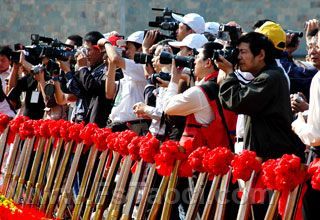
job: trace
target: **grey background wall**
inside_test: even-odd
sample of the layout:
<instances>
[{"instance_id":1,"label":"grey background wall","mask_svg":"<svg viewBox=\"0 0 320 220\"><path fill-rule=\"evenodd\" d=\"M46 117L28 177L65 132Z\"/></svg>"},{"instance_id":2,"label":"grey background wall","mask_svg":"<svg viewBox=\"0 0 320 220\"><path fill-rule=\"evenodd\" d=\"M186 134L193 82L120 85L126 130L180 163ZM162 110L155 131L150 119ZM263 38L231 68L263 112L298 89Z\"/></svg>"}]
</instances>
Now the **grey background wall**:
<instances>
[{"instance_id":1,"label":"grey background wall","mask_svg":"<svg viewBox=\"0 0 320 220\"><path fill-rule=\"evenodd\" d=\"M60 39L64 41L69 34L78 34L83 35L87 32L93 30L98 30L103 33L116 30L126 35L137 30L142 30L148 28L148 21L154 20L155 16L162 13L151 11L152 7L162 8L166 6L176 11L183 13L195 12L200 14L204 17L206 21L215 21L223 23L232 20L236 20L246 31L251 30L251 26L259 19L263 19L268 18L279 22L284 28L298 30L303 30L305 20L315 17L319 19L320 1L314 0L226 0L136 0L0 0L0 44L13 44L19 42L27 44L30 43L30 34L35 33ZM303 42L301 49L297 52L302 56L305 52L305 47Z\"/></svg>"}]
</instances>

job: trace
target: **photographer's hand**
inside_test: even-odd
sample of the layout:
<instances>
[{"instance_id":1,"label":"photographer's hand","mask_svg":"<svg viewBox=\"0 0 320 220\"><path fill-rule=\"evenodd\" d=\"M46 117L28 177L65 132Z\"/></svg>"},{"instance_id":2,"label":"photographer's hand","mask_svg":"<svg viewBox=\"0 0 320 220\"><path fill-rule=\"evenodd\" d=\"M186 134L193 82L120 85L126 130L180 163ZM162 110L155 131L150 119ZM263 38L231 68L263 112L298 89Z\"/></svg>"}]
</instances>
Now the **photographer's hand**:
<instances>
[{"instance_id":1,"label":"photographer's hand","mask_svg":"<svg viewBox=\"0 0 320 220\"><path fill-rule=\"evenodd\" d=\"M295 36L295 34L293 34L287 33L286 36L286 46L285 50L287 51L289 56L292 56L292 53L297 50L298 46L299 48L300 41L301 40L297 39L297 44L293 47L287 46L290 45Z\"/></svg>"},{"instance_id":2,"label":"photographer's hand","mask_svg":"<svg viewBox=\"0 0 320 220\"><path fill-rule=\"evenodd\" d=\"M88 60L86 56L84 54L80 53L77 57L77 64L79 68L84 67L88 67Z\"/></svg>"},{"instance_id":3,"label":"photographer's hand","mask_svg":"<svg viewBox=\"0 0 320 220\"><path fill-rule=\"evenodd\" d=\"M65 73L67 73L71 71L70 64L70 62L68 61L63 61L59 60L57 61L61 70Z\"/></svg>"},{"instance_id":4,"label":"photographer's hand","mask_svg":"<svg viewBox=\"0 0 320 220\"><path fill-rule=\"evenodd\" d=\"M151 30L147 31L146 35L143 41L142 46L143 53L145 53L149 54L150 51L149 50L152 46L154 43L159 32L158 30Z\"/></svg>"},{"instance_id":5,"label":"photographer's hand","mask_svg":"<svg viewBox=\"0 0 320 220\"><path fill-rule=\"evenodd\" d=\"M311 19L306 22L306 27L305 25L306 31L306 42L308 46L309 42L309 41L311 37L315 34L315 32L319 30L319 20L315 19Z\"/></svg>"},{"instance_id":6,"label":"photographer's hand","mask_svg":"<svg viewBox=\"0 0 320 220\"><path fill-rule=\"evenodd\" d=\"M165 88L168 87L169 83L169 81L164 80L159 77L156 77L157 81L158 81L158 85Z\"/></svg>"},{"instance_id":7,"label":"photographer's hand","mask_svg":"<svg viewBox=\"0 0 320 220\"><path fill-rule=\"evenodd\" d=\"M139 103L134 104L133 109L134 114L136 114L138 118L149 118L151 117L147 116L146 112L146 108L148 107L145 103L141 102L137 102Z\"/></svg>"},{"instance_id":8,"label":"photographer's hand","mask_svg":"<svg viewBox=\"0 0 320 220\"><path fill-rule=\"evenodd\" d=\"M224 71L227 75L234 72L234 68L232 64L222 56L220 55L219 54L219 59L218 59L214 61L216 65L220 70Z\"/></svg>"},{"instance_id":9,"label":"photographer's hand","mask_svg":"<svg viewBox=\"0 0 320 220\"><path fill-rule=\"evenodd\" d=\"M175 60L173 59L172 59L171 74L172 72L171 82L178 84L180 79L181 79L181 71L183 70L178 70L176 66Z\"/></svg>"},{"instance_id":10,"label":"photographer's hand","mask_svg":"<svg viewBox=\"0 0 320 220\"><path fill-rule=\"evenodd\" d=\"M306 100L305 95L304 97L303 93L299 92L298 94L292 94L290 95L291 103L291 108L293 113L303 112L309 109L309 105Z\"/></svg>"},{"instance_id":11,"label":"photographer's hand","mask_svg":"<svg viewBox=\"0 0 320 220\"><path fill-rule=\"evenodd\" d=\"M30 72L32 68L32 64L31 64L27 61L25 59L25 55L23 51L20 51L20 58L19 63L28 71L26 72Z\"/></svg>"}]
</instances>

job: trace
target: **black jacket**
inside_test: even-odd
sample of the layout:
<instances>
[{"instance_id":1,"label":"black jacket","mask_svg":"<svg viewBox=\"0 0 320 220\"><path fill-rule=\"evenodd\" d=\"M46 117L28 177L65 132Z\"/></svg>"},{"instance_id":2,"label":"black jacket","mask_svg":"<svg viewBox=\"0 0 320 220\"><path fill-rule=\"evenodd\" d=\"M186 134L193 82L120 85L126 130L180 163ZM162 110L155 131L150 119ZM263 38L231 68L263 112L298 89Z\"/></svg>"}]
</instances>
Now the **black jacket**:
<instances>
[{"instance_id":1,"label":"black jacket","mask_svg":"<svg viewBox=\"0 0 320 220\"><path fill-rule=\"evenodd\" d=\"M92 72L85 68L82 69L76 74L84 89L87 94L91 96L91 97L86 115L84 119L87 122L92 122L96 123L100 127L106 127L108 117L110 113L113 104L113 100L106 99L105 94L105 64L102 64L94 69Z\"/></svg>"},{"instance_id":2,"label":"black jacket","mask_svg":"<svg viewBox=\"0 0 320 220\"><path fill-rule=\"evenodd\" d=\"M291 123L293 119L290 105L290 101L287 78L284 75L283 70L276 66L272 65L268 65L263 69L253 81L246 85L241 84L234 73L228 75L220 87L220 98L223 106L237 113L245 115L245 131L244 144L245 148L256 151L257 155L265 159L281 157L284 154L295 154L303 158L304 148L299 139L294 133L291 128Z\"/></svg>"}]
</instances>

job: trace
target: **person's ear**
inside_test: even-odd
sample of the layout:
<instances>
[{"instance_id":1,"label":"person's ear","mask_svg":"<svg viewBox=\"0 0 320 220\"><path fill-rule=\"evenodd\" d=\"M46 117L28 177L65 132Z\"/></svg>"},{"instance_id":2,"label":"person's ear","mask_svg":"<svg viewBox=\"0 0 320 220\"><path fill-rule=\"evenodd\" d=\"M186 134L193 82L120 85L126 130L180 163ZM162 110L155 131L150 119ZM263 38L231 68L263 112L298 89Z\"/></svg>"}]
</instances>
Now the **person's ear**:
<instances>
[{"instance_id":1,"label":"person's ear","mask_svg":"<svg viewBox=\"0 0 320 220\"><path fill-rule=\"evenodd\" d=\"M212 60L208 58L208 59L205 60L205 67L207 68L211 68L212 64L213 66Z\"/></svg>"},{"instance_id":2,"label":"person's ear","mask_svg":"<svg viewBox=\"0 0 320 220\"><path fill-rule=\"evenodd\" d=\"M258 55L259 60L264 61L265 59L265 50L263 49L261 49L259 54Z\"/></svg>"}]
</instances>

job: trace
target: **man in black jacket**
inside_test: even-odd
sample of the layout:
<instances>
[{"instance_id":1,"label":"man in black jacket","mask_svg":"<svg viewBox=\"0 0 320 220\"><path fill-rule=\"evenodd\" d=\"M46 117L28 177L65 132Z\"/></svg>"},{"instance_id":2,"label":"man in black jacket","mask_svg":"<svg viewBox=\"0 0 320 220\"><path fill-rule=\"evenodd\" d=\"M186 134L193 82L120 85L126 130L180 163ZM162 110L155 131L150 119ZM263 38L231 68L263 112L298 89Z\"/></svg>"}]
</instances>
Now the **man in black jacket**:
<instances>
[{"instance_id":1,"label":"man in black jacket","mask_svg":"<svg viewBox=\"0 0 320 220\"><path fill-rule=\"evenodd\" d=\"M241 37L238 42L239 55L238 56L239 61L238 65L241 71L252 73L255 78L248 84L242 85L234 73L234 66L221 56L220 57L221 61L216 62L219 68L228 74L226 78L222 83L220 89L220 98L224 107L238 113L245 114L245 127L244 144L245 148L255 151L263 160L280 157L284 154L295 154L303 158L304 149L297 137L291 130L292 115L288 87L288 82L282 71L274 62L273 53L273 44L263 34L251 32Z\"/></svg>"},{"instance_id":2,"label":"man in black jacket","mask_svg":"<svg viewBox=\"0 0 320 220\"><path fill-rule=\"evenodd\" d=\"M67 84L69 91L76 95L78 99L76 105L74 117L74 121L81 122L82 120L86 122L94 122L100 127L106 127L107 119L112 107L112 100L105 99L105 78L106 66L103 60L104 53L100 51L99 47L97 45L97 41L103 37L102 33L95 31L93 31L86 34L84 38L84 46L87 50L87 54L80 53L77 57L77 62L78 70L74 73L69 70L71 69L65 69L66 75L68 82Z\"/></svg>"}]
</instances>

